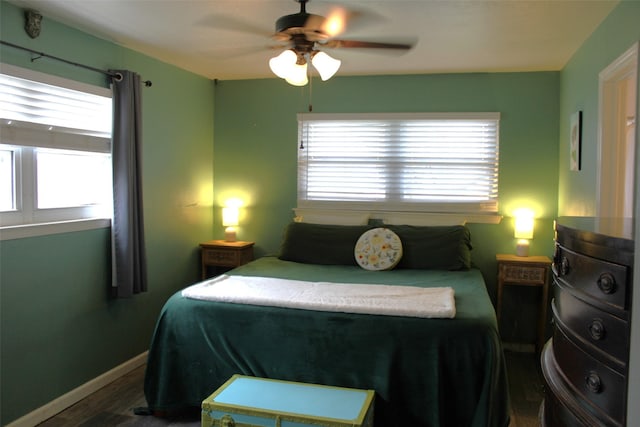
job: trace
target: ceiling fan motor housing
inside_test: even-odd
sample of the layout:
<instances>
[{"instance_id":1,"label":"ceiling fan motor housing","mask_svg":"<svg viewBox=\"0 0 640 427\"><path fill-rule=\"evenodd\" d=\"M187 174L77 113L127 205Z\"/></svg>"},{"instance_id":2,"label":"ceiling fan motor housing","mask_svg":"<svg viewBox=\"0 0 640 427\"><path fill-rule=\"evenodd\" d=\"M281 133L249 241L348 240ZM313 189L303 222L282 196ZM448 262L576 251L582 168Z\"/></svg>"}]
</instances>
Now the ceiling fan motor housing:
<instances>
[{"instance_id":1,"label":"ceiling fan motor housing","mask_svg":"<svg viewBox=\"0 0 640 427\"><path fill-rule=\"evenodd\" d=\"M276 33L287 32L287 30L292 29L298 28L303 29L307 21L309 14L307 13L297 13L283 16L277 19L275 26Z\"/></svg>"},{"instance_id":2,"label":"ceiling fan motor housing","mask_svg":"<svg viewBox=\"0 0 640 427\"><path fill-rule=\"evenodd\" d=\"M275 26L275 30L277 34L282 34L285 36L292 36L296 34L303 34L317 39L318 40L328 38L328 35L324 33L318 24L324 22L325 18L319 15L311 14L304 12L293 14L283 16L277 19Z\"/></svg>"}]
</instances>

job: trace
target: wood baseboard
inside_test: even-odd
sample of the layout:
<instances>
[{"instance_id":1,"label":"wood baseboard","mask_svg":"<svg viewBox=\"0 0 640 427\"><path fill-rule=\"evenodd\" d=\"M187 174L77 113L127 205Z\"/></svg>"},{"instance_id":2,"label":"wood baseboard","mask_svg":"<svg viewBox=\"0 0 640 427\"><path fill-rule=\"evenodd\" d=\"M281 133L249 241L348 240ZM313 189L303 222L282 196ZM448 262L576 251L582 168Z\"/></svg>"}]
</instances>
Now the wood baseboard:
<instances>
[{"instance_id":1,"label":"wood baseboard","mask_svg":"<svg viewBox=\"0 0 640 427\"><path fill-rule=\"evenodd\" d=\"M146 363L148 352L145 352L123 363L74 389L14 421L5 426L7 427L33 427L68 408L103 387Z\"/></svg>"}]
</instances>

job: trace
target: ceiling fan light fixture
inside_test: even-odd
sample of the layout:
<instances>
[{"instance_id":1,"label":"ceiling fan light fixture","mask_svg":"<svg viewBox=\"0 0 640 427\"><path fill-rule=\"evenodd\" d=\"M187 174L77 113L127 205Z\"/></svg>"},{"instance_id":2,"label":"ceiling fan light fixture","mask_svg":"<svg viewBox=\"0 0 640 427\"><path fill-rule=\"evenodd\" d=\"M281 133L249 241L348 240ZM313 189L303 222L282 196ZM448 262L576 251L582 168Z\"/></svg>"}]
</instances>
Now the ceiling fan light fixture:
<instances>
[{"instance_id":1,"label":"ceiling fan light fixture","mask_svg":"<svg viewBox=\"0 0 640 427\"><path fill-rule=\"evenodd\" d=\"M298 13L285 15L277 19L275 25L275 32L272 36L273 41L278 42L278 46L273 46L268 48L287 49L269 60L269 65L273 73L293 85L302 86L309 82L308 72L308 61L317 70L322 81L327 81L337 73L341 66L342 62L317 49L364 49L375 50L384 49L397 52L408 51L413 47L413 43L399 43L380 41L352 40L345 40L333 38L344 32L350 21L355 20L360 21L367 14L359 10L349 10L340 7L332 9L326 18L306 11L306 5L311 0L294 0L301 6ZM251 24L249 28L255 28Z\"/></svg>"},{"instance_id":2,"label":"ceiling fan light fixture","mask_svg":"<svg viewBox=\"0 0 640 427\"><path fill-rule=\"evenodd\" d=\"M303 64L294 64L289 68L288 74L285 78L285 81L290 84L296 86L303 86L308 83L307 70L307 64L306 62Z\"/></svg>"},{"instance_id":3,"label":"ceiling fan light fixture","mask_svg":"<svg viewBox=\"0 0 640 427\"><path fill-rule=\"evenodd\" d=\"M313 65L319 73L322 80L325 81L331 78L339 69L341 65L341 61L337 59L333 58L324 52L318 51L313 54L311 61Z\"/></svg>"},{"instance_id":4,"label":"ceiling fan light fixture","mask_svg":"<svg viewBox=\"0 0 640 427\"><path fill-rule=\"evenodd\" d=\"M292 71L292 67L296 66L296 63L298 59L297 55L292 49L287 49L277 56L270 59L269 64L270 68L275 75L281 78L287 78Z\"/></svg>"}]
</instances>

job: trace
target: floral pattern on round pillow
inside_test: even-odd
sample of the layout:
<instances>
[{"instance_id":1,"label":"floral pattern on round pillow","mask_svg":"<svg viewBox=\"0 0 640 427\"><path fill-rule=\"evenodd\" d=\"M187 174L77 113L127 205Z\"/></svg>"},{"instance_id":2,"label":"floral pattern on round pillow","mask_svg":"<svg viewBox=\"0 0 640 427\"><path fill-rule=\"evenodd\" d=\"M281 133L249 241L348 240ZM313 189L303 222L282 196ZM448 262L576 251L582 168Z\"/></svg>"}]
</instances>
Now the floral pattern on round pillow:
<instances>
[{"instance_id":1,"label":"floral pattern on round pillow","mask_svg":"<svg viewBox=\"0 0 640 427\"><path fill-rule=\"evenodd\" d=\"M354 252L355 258L358 265L365 269L374 271L387 270L394 268L398 263L402 256L402 244L400 238L392 231L386 228L374 228L363 233L359 238L356 244Z\"/></svg>"}]
</instances>

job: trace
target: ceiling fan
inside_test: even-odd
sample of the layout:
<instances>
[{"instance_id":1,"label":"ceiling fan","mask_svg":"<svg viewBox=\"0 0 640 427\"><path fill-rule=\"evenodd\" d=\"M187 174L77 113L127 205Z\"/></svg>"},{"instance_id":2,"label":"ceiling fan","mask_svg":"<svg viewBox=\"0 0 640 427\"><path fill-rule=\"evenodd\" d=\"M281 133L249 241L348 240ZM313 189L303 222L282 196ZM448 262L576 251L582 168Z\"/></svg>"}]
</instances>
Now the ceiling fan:
<instances>
[{"instance_id":1,"label":"ceiling fan","mask_svg":"<svg viewBox=\"0 0 640 427\"><path fill-rule=\"evenodd\" d=\"M358 17L359 12L355 12L339 7L334 8L327 17L306 12L306 3L310 0L293 0L300 3L300 12L283 16L277 19L275 25L275 33L272 37L275 41L284 43L285 50L277 56L270 59L269 64L272 71L292 85L303 86L308 83L307 68L309 60L319 73L322 80L326 81L336 73L341 65L341 61L333 58L326 53L323 49L346 48L373 49L388 49L398 51L406 51L412 48L412 44L339 39L333 38L345 31L349 20Z\"/></svg>"}]
</instances>

